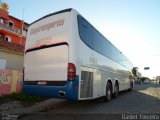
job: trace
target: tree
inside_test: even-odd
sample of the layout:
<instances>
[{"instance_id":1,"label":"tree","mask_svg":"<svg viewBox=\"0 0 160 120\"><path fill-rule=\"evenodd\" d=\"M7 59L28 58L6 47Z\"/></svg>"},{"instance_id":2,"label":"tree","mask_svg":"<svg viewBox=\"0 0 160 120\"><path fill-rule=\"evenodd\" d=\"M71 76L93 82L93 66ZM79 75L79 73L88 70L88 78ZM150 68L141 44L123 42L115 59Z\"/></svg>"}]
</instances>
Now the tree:
<instances>
[{"instance_id":1,"label":"tree","mask_svg":"<svg viewBox=\"0 0 160 120\"><path fill-rule=\"evenodd\" d=\"M135 76L137 76L138 72L137 68L138 69L137 67L133 67L132 70L132 74Z\"/></svg>"}]
</instances>

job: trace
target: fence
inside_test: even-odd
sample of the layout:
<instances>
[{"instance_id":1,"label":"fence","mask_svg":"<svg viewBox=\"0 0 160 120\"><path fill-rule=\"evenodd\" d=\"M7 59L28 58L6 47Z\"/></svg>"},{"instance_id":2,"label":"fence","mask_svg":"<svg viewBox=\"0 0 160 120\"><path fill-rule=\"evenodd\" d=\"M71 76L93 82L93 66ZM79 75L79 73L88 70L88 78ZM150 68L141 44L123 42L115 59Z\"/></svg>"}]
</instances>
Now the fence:
<instances>
[{"instance_id":1,"label":"fence","mask_svg":"<svg viewBox=\"0 0 160 120\"><path fill-rule=\"evenodd\" d=\"M0 70L0 96L7 94L10 94L14 92L19 92L17 93L21 92L22 88L22 76L23 76L22 72L20 72L13 70Z\"/></svg>"}]
</instances>

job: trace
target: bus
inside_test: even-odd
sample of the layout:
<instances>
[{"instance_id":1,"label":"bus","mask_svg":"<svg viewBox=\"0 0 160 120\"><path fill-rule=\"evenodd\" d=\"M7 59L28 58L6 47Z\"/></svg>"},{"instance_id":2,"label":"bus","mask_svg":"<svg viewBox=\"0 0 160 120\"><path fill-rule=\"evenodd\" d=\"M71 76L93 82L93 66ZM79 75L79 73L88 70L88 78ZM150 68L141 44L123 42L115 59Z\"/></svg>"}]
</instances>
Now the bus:
<instances>
[{"instance_id":1,"label":"bus","mask_svg":"<svg viewBox=\"0 0 160 120\"><path fill-rule=\"evenodd\" d=\"M102 98L106 101L110 101L113 97L117 97L119 92L125 90L130 90L133 88L134 84L131 71L132 67L131 63L123 53L121 52L93 26L79 13L75 10L71 8L67 9L50 14L43 17L30 24L28 29L26 43L25 47L24 64L23 92L28 95L43 96L48 96L54 98L66 99L71 100L87 100L91 99Z\"/></svg>"}]
</instances>

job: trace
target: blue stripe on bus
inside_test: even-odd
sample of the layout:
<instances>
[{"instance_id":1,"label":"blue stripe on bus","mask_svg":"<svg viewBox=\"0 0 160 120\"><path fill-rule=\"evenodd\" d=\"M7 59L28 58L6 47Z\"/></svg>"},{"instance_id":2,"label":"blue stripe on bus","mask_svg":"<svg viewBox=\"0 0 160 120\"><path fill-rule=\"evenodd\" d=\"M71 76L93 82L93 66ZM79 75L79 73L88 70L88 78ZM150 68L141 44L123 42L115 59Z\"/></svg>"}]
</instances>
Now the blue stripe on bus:
<instances>
[{"instance_id":1,"label":"blue stripe on bus","mask_svg":"<svg viewBox=\"0 0 160 120\"><path fill-rule=\"evenodd\" d=\"M63 86L51 86L35 85L27 85L23 83L23 93L28 94L26 95L39 96L46 96L56 98L65 99L74 100L78 100L78 96L79 90L78 92L79 88L78 90L79 80L79 76L77 76L76 75L75 80L71 81L67 81L67 84ZM63 97L59 96L59 91L61 91L65 92L65 96Z\"/></svg>"}]
</instances>

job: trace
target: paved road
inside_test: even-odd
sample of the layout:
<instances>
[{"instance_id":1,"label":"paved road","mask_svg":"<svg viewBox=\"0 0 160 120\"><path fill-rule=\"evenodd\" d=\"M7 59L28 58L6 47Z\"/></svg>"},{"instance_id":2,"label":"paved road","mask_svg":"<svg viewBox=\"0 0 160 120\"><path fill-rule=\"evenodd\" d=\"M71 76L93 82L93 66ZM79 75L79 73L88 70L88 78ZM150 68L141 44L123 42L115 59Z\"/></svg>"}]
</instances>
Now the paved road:
<instances>
[{"instance_id":1,"label":"paved road","mask_svg":"<svg viewBox=\"0 0 160 120\"><path fill-rule=\"evenodd\" d=\"M59 120L63 119L68 120L73 120L75 119L80 120L84 119L89 120L95 120L100 119L105 120L110 119L114 120L118 119L122 120L122 116L126 114L130 114L134 115L141 114L145 114L149 113L154 114L152 115L158 114L158 116L150 116L153 117L157 117L153 119L146 119L149 120L160 120L160 84L137 84L134 89L134 90L130 92L126 91L119 94L118 98L114 99L113 98L111 102L106 103L101 100L80 101L75 101L57 100L55 105L55 100L53 99L49 100L41 105L36 106L26 110L30 111L35 114L23 114L19 115L19 119L22 120L37 120L35 119L42 120L52 120L50 119ZM133 120L134 117L138 117L140 120L140 116L131 116ZM19 110L22 111L22 109ZM26 111L25 108L24 111Z\"/></svg>"},{"instance_id":2,"label":"paved road","mask_svg":"<svg viewBox=\"0 0 160 120\"><path fill-rule=\"evenodd\" d=\"M57 114L109 114L130 113L160 113L160 84L139 84L141 85L136 85L133 91L130 92L126 91L119 94L118 98L114 99L113 98L111 102L106 103L101 100L82 101L78 102L69 102L68 100L68 105L55 109L54 109L47 111L48 113Z\"/></svg>"}]
</instances>

